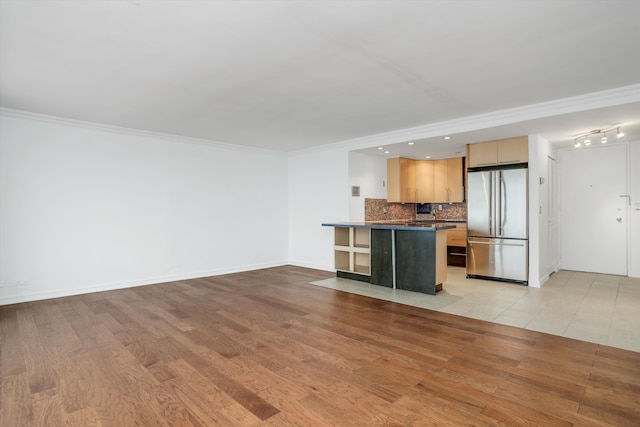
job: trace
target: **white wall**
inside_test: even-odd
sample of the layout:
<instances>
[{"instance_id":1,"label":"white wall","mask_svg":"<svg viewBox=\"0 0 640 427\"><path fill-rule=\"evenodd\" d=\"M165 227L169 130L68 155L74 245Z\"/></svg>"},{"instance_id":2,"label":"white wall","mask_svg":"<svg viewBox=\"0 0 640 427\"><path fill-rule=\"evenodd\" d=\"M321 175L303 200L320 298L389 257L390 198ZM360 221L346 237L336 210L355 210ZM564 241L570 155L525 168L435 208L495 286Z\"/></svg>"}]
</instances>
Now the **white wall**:
<instances>
[{"instance_id":1,"label":"white wall","mask_svg":"<svg viewBox=\"0 0 640 427\"><path fill-rule=\"evenodd\" d=\"M284 264L288 263L287 184L287 156L264 151L232 149L218 145L188 142L155 135L129 132L67 121L48 120L2 113L0 130L0 304L161 282L179 278L198 277Z\"/></svg>"},{"instance_id":2,"label":"white wall","mask_svg":"<svg viewBox=\"0 0 640 427\"><path fill-rule=\"evenodd\" d=\"M360 186L360 197L350 197L350 206L349 221L364 221L365 198L386 199L387 195L386 180L386 157L378 156L354 152L349 152L349 190L353 186Z\"/></svg>"},{"instance_id":3,"label":"white wall","mask_svg":"<svg viewBox=\"0 0 640 427\"><path fill-rule=\"evenodd\" d=\"M529 201L530 247L530 286L538 287L544 283L554 271L554 266L549 258L549 254L557 243L555 239L549 239L549 222L553 215L550 209L548 196L552 183L548 174L549 156L553 157L554 153L551 144L544 138L539 135L530 135L529 140L530 147L529 176L529 187L530 197Z\"/></svg>"},{"instance_id":4,"label":"white wall","mask_svg":"<svg viewBox=\"0 0 640 427\"><path fill-rule=\"evenodd\" d=\"M634 141L629 143L629 161L628 165L629 177L629 185L628 189L631 197L631 203L629 215L630 236L629 255L629 276L634 277L640 277L640 141Z\"/></svg>"},{"instance_id":5,"label":"white wall","mask_svg":"<svg viewBox=\"0 0 640 427\"><path fill-rule=\"evenodd\" d=\"M290 264L330 271L334 271L334 229L330 227L321 227L322 223L347 221L349 217L349 198L350 194L348 164L348 150L340 148L335 149L302 151L289 155L289 209L288 213L290 234L289 251Z\"/></svg>"}]
</instances>

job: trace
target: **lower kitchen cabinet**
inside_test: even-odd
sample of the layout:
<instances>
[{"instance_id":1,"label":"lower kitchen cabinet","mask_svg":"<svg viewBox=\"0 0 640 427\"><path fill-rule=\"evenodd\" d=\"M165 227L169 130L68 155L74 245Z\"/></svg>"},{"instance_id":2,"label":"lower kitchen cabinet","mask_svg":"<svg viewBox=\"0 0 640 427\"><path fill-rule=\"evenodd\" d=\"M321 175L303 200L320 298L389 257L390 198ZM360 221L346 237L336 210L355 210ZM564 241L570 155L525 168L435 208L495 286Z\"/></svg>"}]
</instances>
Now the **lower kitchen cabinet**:
<instances>
[{"instance_id":1,"label":"lower kitchen cabinet","mask_svg":"<svg viewBox=\"0 0 640 427\"><path fill-rule=\"evenodd\" d=\"M416 222L400 225L394 224L356 223L327 223L321 225L335 227L335 242L334 246L335 264L337 277L358 280L381 286L424 293L434 295L440 290L447 277L447 230L455 228L451 225L439 224L427 224Z\"/></svg>"},{"instance_id":2,"label":"lower kitchen cabinet","mask_svg":"<svg viewBox=\"0 0 640 427\"><path fill-rule=\"evenodd\" d=\"M467 229L465 223L452 223L456 225L456 229L448 230L447 233L447 264L453 266L466 267L466 239Z\"/></svg>"},{"instance_id":3,"label":"lower kitchen cabinet","mask_svg":"<svg viewBox=\"0 0 640 427\"><path fill-rule=\"evenodd\" d=\"M454 266L462 267L466 267L466 254L467 250L466 246L447 246L447 265Z\"/></svg>"},{"instance_id":4,"label":"lower kitchen cabinet","mask_svg":"<svg viewBox=\"0 0 640 427\"><path fill-rule=\"evenodd\" d=\"M371 283L377 285L388 287L393 287L393 275L392 230L382 229L371 229Z\"/></svg>"},{"instance_id":5,"label":"lower kitchen cabinet","mask_svg":"<svg viewBox=\"0 0 640 427\"><path fill-rule=\"evenodd\" d=\"M442 288L442 284L446 279L447 275L446 256L446 230L430 233L416 232L397 230L396 235L396 288L400 289L425 293L433 295Z\"/></svg>"},{"instance_id":6,"label":"lower kitchen cabinet","mask_svg":"<svg viewBox=\"0 0 640 427\"><path fill-rule=\"evenodd\" d=\"M335 262L335 266L339 277L369 282L370 270L370 230L364 228L342 227L335 227L335 244L334 248Z\"/></svg>"}]
</instances>

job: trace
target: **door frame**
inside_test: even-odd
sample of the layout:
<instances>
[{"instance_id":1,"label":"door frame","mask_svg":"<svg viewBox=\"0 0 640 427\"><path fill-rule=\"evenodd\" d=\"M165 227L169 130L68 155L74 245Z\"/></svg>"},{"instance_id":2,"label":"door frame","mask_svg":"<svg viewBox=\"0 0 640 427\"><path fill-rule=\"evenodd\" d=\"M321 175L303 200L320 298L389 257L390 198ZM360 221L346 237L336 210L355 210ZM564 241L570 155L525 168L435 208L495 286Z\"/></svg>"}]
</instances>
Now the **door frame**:
<instances>
[{"instance_id":1,"label":"door frame","mask_svg":"<svg viewBox=\"0 0 640 427\"><path fill-rule=\"evenodd\" d=\"M550 272L553 273L559 271L559 260L560 248L559 235L558 212L558 202L557 173L557 159L547 154L547 202L548 222L547 226L548 240L548 248L553 251L549 257L550 265Z\"/></svg>"}]
</instances>

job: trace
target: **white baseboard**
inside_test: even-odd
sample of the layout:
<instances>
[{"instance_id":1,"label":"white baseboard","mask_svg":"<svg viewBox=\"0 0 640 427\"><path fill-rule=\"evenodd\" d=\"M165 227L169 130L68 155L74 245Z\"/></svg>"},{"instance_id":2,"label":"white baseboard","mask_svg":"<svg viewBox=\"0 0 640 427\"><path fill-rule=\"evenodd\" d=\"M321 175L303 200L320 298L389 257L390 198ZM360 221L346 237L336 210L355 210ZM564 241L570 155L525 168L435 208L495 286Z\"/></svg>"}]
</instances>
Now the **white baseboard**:
<instances>
[{"instance_id":1,"label":"white baseboard","mask_svg":"<svg viewBox=\"0 0 640 427\"><path fill-rule=\"evenodd\" d=\"M334 272L336 271L335 268L326 266L327 265L314 264L305 262L301 262L293 260L288 263L291 265L299 267L314 269L323 271Z\"/></svg>"},{"instance_id":2,"label":"white baseboard","mask_svg":"<svg viewBox=\"0 0 640 427\"><path fill-rule=\"evenodd\" d=\"M0 296L0 305L6 305L34 301L78 295L90 293L107 291L169 282L229 274L287 265L287 262L275 262L228 268L187 273L176 275L166 275L133 280L100 284L77 288L57 289L49 291L28 293L4 298Z\"/></svg>"}]
</instances>

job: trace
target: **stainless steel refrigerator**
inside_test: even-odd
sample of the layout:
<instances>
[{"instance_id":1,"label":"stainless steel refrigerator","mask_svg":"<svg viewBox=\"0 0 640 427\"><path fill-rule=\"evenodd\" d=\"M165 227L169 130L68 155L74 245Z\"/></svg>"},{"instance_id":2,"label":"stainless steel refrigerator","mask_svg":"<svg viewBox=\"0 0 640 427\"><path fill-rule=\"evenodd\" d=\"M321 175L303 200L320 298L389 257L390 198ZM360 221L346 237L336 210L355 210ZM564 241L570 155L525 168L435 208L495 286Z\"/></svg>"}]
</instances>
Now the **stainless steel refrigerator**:
<instances>
[{"instance_id":1,"label":"stainless steel refrigerator","mask_svg":"<svg viewBox=\"0 0 640 427\"><path fill-rule=\"evenodd\" d=\"M468 210L467 239L467 278L486 278L528 284L528 168L516 168L514 169L484 170L469 171L467 205Z\"/></svg>"}]
</instances>

